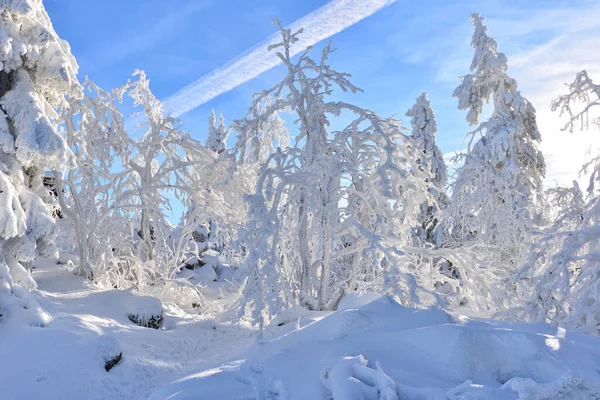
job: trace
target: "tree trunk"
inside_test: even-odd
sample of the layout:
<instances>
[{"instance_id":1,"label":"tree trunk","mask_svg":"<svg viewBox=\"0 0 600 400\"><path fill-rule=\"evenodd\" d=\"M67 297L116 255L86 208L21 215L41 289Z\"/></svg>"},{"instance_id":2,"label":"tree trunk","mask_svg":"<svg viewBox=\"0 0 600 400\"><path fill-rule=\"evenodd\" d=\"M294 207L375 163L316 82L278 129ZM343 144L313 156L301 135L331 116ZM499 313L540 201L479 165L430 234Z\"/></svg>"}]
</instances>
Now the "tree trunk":
<instances>
[{"instance_id":1,"label":"tree trunk","mask_svg":"<svg viewBox=\"0 0 600 400\"><path fill-rule=\"evenodd\" d=\"M300 301L303 306L310 308L312 308L312 303L310 293L311 289L310 284L310 266L311 266L309 245L308 240L308 216L306 210L306 198L305 198L304 189L300 197L299 218L300 223L299 230L299 246L301 262L300 293Z\"/></svg>"},{"instance_id":2,"label":"tree trunk","mask_svg":"<svg viewBox=\"0 0 600 400\"><path fill-rule=\"evenodd\" d=\"M148 212L149 203L146 198L145 189L150 186L151 174L150 167L151 169L151 162L146 161L146 165L143 170L145 176L140 177L141 191L141 218L140 225L142 237L144 245L144 250L148 260L153 260L154 256L153 252L154 248Z\"/></svg>"},{"instance_id":3,"label":"tree trunk","mask_svg":"<svg viewBox=\"0 0 600 400\"><path fill-rule=\"evenodd\" d=\"M331 240L330 211L331 207L328 203L324 208L321 221L321 227L323 233L321 255L321 272L319 294L319 310L327 310L328 293L328 289L330 273L331 251Z\"/></svg>"}]
</instances>

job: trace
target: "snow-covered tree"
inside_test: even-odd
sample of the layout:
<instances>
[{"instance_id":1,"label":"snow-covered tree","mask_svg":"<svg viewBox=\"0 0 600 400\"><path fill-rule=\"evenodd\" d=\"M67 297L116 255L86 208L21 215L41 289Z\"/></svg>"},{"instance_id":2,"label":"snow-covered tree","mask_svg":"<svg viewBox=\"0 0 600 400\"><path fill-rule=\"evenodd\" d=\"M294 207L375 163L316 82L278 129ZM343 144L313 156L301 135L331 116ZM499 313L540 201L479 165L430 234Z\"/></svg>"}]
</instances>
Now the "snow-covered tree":
<instances>
[{"instance_id":1,"label":"snow-covered tree","mask_svg":"<svg viewBox=\"0 0 600 400\"><path fill-rule=\"evenodd\" d=\"M348 79L349 75L334 71L328 64L331 46L324 47L318 62L309 57L310 48L301 54L298 60L291 61L290 48L299 33L279 27L283 40L272 47L287 69L287 75L280 84L257 94L248 117L237 122L239 134L237 145L244 159L244 151L263 130L273 112L288 111L294 115L297 128L295 143L287 149L278 149L263 163L255 194L248 196L251 218L244 236L250 250L245 265L248 275L242 309L253 308L253 320L261 324L286 307L298 305L313 309L334 309L345 294L369 286L374 290L390 292L397 295L405 305L424 305L428 296L433 303L440 299L433 285L440 273L420 270L420 265L411 270L403 246L412 246L412 227L416 227L422 204L433 200L429 190L432 186L431 176L418 162L420 151L395 120L382 118L370 111L347 103L329 100L335 88L354 92L358 90ZM356 118L341 131L329 131L330 122L344 112Z\"/></svg>"},{"instance_id":2,"label":"snow-covered tree","mask_svg":"<svg viewBox=\"0 0 600 400\"><path fill-rule=\"evenodd\" d=\"M45 171L62 169L73 165L73 154L66 143L57 132L58 117L56 110L66 106L65 95L78 96L81 90L76 77L77 65L66 42L60 39L54 31L41 0L17 0L0 3L0 142L0 213L2 221L0 232L0 319L5 318L20 307L30 308L26 294L17 284L30 289L36 286L26 268L38 254L52 254L55 224L50 212L50 207L54 200L43 182Z\"/></svg>"},{"instance_id":3,"label":"snow-covered tree","mask_svg":"<svg viewBox=\"0 0 600 400\"><path fill-rule=\"evenodd\" d=\"M128 160L126 167L131 169L135 176L134 188L138 193L136 212L139 212L140 227L139 234L144 244L142 252L144 258L151 261L156 255L157 235L165 235L163 228L169 225L164 215L164 210L170 210L170 200L166 193L174 195L178 200L185 202L192 188L192 178L189 172L189 167L202 162L200 154L207 155L203 147L180 128L180 122L169 116L164 116L162 103L154 96L149 87L150 82L143 71L135 71L134 76L140 77L135 81L129 82L120 89L132 98L135 107L140 107L144 110L135 114L141 120L135 131L140 136L132 141L133 157Z\"/></svg>"},{"instance_id":4,"label":"snow-covered tree","mask_svg":"<svg viewBox=\"0 0 600 400\"><path fill-rule=\"evenodd\" d=\"M211 112L211 116L209 120L209 126L208 137L206 143L206 147L212 151L219 154L226 150L227 146L226 142L231 130L226 127L224 118L222 114L221 114L217 123L216 115L213 108Z\"/></svg>"},{"instance_id":5,"label":"snow-covered tree","mask_svg":"<svg viewBox=\"0 0 600 400\"><path fill-rule=\"evenodd\" d=\"M255 95L258 101L254 101L252 106L244 119L235 121L235 129L240 133L234 151L239 164L248 165L261 164L265 162L269 156L275 152L277 148L285 149L290 146L290 132L280 114L282 112L289 112L284 108L280 109L273 106L271 96L261 94ZM260 120L260 124L252 124L247 121Z\"/></svg>"},{"instance_id":6,"label":"snow-covered tree","mask_svg":"<svg viewBox=\"0 0 600 400\"><path fill-rule=\"evenodd\" d=\"M162 114L162 105L150 91L149 81L143 72L136 72L137 79L110 93L104 91L89 81L84 84L89 91L83 99L72 99L64 117L67 140L75 152L78 166L57 179L61 189L58 197L65 215L73 229L79 255L79 263L76 272L107 286L124 287L136 286L139 291L159 290L162 297L170 297L169 292L181 292L181 286L190 286L176 280L175 274L185 263L185 258L197 254L197 247L191 239L193 219L197 217L197 211L192 209L177 229L170 223L166 215L173 201L181 201L185 207L190 205L197 192L204 188L195 177L191 169L211 162L216 155L202 146L179 128L179 122ZM139 124L132 138L126 133L122 115L116 107L126 94L136 105L144 110L132 119ZM194 298L187 302L188 307L198 299L198 291L192 288Z\"/></svg>"},{"instance_id":7,"label":"snow-covered tree","mask_svg":"<svg viewBox=\"0 0 600 400\"><path fill-rule=\"evenodd\" d=\"M541 138L537 127L535 109L518 91L517 82L507 74L508 65L506 56L499 52L497 42L488 36L484 20L478 13L471 16L475 30L471 44L475 50L469 74L462 77L462 83L456 88L454 95L459 101L458 109L467 110L467 122L478 127L468 135L468 153L462 157L464 165L459 168L452 186L452 201L444 213L445 236L443 245L448 247L465 246L479 246L479 252L488 252L487 263L501 269L512 269L521 262L529 240L534 218L536 200L542 195L542 179L545 173L545 161L537 146ZM492 114L487 121L480 123L484 102L492 101Z\"/></svg>"},{"instance_id":8,"label":"snow-covered tree","mask_svg":"<svg viewBox=\"0 0 600 400\"><path fill-rule=\"evenodd\" d=\"M515 275L514 282L520 286L526 295L523 307L517 315L518 319L529 319L548 322L569 329L575 329L596 335L600 334L600 192L598 185L600 178L600 155L583 165L582 172L589 174L589 183L586 196L575 180L571 188L557 188L550 192L551 203L557 211L557 215L553 223L545 229L533 245L526 262L521 266ZM569 85L569 94L559 96L552 104L552 109L568 115L569 119L563 130L573 131L576 123L583 129L589 128L589 112L600 102L600 86L594 84L585 71L580 71L573 83Z\"/></svg>"},{"instance_id":9,"label":"snow-covered tree","mask_svg":"<svg viewBox=\"0 0 600 400\"><path fill-rule=\"evenodd\" d=\"M83 98L69 98L69 106L63 113L66 140L75 155L77 167L69 169L65 174L56 174L57 196L62 213L66 218L73 241L76 245L79 258L75 272L92 280L102 279L113 280L107 276L112 265L127 254L130 258L132 254L132 228L128 217L122 214L120 197L128 183L129 174L122 174L120 161L126 158L130 151L129 138L125 132L123 118L117 107L117 99L110 93L106 92L89 80L83 83L85 90Z\"/></svg>"},{"instance_id":10,"label":"snow-covered tree","mask_svg":"<svg viewBox=\"0 0 600 400\"><path fill-rule=\"evenodd\" d=\"M590 119L589 116L591 110L600 105L600 85L595 84L588 74L586 70L582 70L576 76L575 80L569 85L569 94L562 95L553 101L551 106L553 111L559 111L561 116L568 113L569 120L563 129L573 132L576 123L579 123L581 130L589 128ZM600 118L597 117L592 119L592 123L600 128ZM576 104L581 102L582 106L578 108Z\"/></svg>"},{"instance_id":11,"label":"snow-covered tree","mask_svg":"<svg viewBox=\"0 0 600 400\"><path fill-rule=\"evenodd\" d=\"M447 167L443 158L443 154L436 143L437 123L427 93L422 93L416 100L415 104L407 111L406 116L411 117L412 132L411 136L421 154L418 160L420 167L428 171L431 176L430 181L431 185L430 192L436 200L436 205L423 204L419 218L420 225L416 227L416 245L427 243L436 244L435 231L438 224L439 207L445 207L448 203L448 198L445 191L448 177Z\"/></svg>"},{"instance_id":12,"label":"snow-covered tree","mask_svg":"<svg viewBox=\"0 0 600 400\"><path fill-rule=\"evenodd\" d=\"M257 135L242 149L238 146L231 150L227 149L225 139L234 128L238 128L235 121L231 128L226 127L222 115L217 125L214 110L209 120L209 136L206 147L217 155L215 159L204 164L194 165L191 170L195 180L202 189L195 191L190 209L194 209L198 216L198 227L194 235L200 243L201 254L208 249L217 251L226 262L236 267L242 264L247 250L245 245L240 239L239 232L245 229L249 217L246 196L254 193L261 163L274 151L274 146L288 147L289 143L289 133L283 121L277 113L273 113L264 125L264 131ZM259 109L250 112L261 112Z\"/></svg>"},{"instance_id":13,"label":"snow-covered tree","mask_svg":"<svg viewBox=\"0 0 600 400\"><path fill-rule=\"evenodd\" d=\"M136 276L136 285L141 286L146 283L161 287L174 282L175 274L183 264L185 254L198 252L190 239L196 217L195 210L184 221L185 225L177 237L178 244L173 243L174 235L174 228L165 214L172 210L171 201L179 201L185 206L192 204L192 197L205 187L195 179L192 168L200 165L209 164L215 155L182 130L179 121L163 113L163 105L152 93L149 86L150 82L143 71L137 71L133 74L139 78L125 85L119 90L119 94L126 94L133 100L134 106L143 109L133 116L139 123L130 144L132 151L131 156L123 160L124 174L130 174L129 188L122 193L123 209L128 208L140 225L136 235L141 239L139 250L139 257L144 266L144 276Z\"/></svg>"}]
</instances>

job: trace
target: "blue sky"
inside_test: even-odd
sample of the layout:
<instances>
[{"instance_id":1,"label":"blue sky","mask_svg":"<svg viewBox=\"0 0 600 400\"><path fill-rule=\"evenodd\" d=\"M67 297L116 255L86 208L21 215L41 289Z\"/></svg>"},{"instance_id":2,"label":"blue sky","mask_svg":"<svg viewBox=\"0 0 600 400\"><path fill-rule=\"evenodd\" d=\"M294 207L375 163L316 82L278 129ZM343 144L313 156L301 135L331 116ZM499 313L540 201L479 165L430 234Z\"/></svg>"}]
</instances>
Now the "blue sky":
<instances>
[{"instance_id":1,"label":"blue sky","mask_svg":"<svg viewBox=\"0 0 600 400\"><path fill-rule=\"evenodd\" d=\"M542 148L549 164L548 185L556 181L567 184L574 178L590 144L600 143L595 132L568 134L559 131L563 121L550 111L549 101L564 91L563 83L571 81L577 71L585 68L600 81L600 2L587 0L513 1L504 0L470 1L431 0L418 2L403 0L363 0L364 4L391 2L385 8L329 37L337 49L329 63L338 70L352 74L354 83L365 91L352 96L352 102L387 116L395 114L401 118L422 91L428 92L438 119L438 144L448 154L460 149L468 127L464 121L465 113L456 109L457 102L451 96L460 76L467 73L472 55L470 13L478 12L486 17L490 33L499 43L500 50L508 55L511 75L516 78L523 93L536 107L543 138ZM158 98L167 99L182 88L242 55L275 32L271 19L276 16L287 26L328 4L326 0L186 0L102 0L43 0L58 35L69 42L80 65L80 77L87 75L105 89L122 85L135 69L144 69L151 80L151 86ZM228 122L245 114L253 93L277 83L284 74L277 66L179 116L195 138L204 140L209 113L212 108L223 114ZM252 66L242 68L221 78L224 86L233 79L242 80L253 75ZM331 24L343 26L347 16L331 19ZM326 41L316 45L317 51Z\"/></svg>"}]
</instances>

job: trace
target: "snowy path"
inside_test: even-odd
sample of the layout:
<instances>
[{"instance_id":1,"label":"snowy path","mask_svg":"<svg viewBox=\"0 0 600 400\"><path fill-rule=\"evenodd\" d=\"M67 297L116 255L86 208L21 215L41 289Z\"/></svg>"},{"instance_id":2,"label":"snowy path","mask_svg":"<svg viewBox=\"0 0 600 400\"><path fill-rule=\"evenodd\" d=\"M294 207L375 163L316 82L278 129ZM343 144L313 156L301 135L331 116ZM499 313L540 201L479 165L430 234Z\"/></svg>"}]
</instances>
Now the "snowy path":
<instances>
[{"instance_id":1,"label":"snowy path","mask_svg":"<svg viewBox=\"0 0 600 400\"><path fill-rule=\"evenodd\" d=\"M0 357L3 361L0 376L0 391L2 400L38 398L42 392L45 399L145 399L155 387L231 357L255 341L254 332L234 325L222 325L199 317L166 315L163 323L164 329L158 330L139 327L128 320L123 304L132 295L125 291L105 291L52 264L35 269L34 276L40 289L35 294L42 306L54 319L44 328L3 326L0 332ZM106 346L106 336L115 338L123 352L123 361L108 373L104 370L101 349Z\"/></svg>"}]
</instances>

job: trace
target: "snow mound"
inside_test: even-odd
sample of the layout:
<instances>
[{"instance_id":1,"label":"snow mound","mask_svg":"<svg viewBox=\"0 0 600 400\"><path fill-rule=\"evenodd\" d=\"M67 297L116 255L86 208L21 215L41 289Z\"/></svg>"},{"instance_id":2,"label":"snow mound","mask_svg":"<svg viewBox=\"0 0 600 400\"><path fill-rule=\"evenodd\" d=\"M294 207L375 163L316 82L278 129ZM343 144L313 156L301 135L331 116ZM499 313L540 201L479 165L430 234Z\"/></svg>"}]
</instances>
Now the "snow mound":
<instances>
[{"instance_id":1,"label":"snow mound","mask_svg":"<svg viewBox=\"0 0 600 400\"><path fill-rule=\"evenodd\" d=\"M544 384L539 384L531 379L525 378L514 378L504 384L502 388L518 393L520 399L539 400L554 400L566 399L577 400L596 399L600 398L600 385L598 381L593 380L586 376L576 372L569 372L554 381Z\"/></svg>"},{"instance_id":2,"label":"snow mound","mask_svg":"<svg viewBox=\"0 0 600 400\"><path fill-rule=\"evenodd\" d=\"M110 336L99 336L89 333L83 334L61 329L29 327L15 335L6 335L10 340L0 341L0 353L10 361L10 368L3 368L0 375L1 399L6 400L31 399L39 398L54 399L64 398L66 392L73 398L85 398L100 399L101 395L90 393L91 382L102 382L106 376L105 363L121 352L119 344Z\"/></svg>"},{"instance_id":3,"label":"snow mound","mask_svg":"<svg viewBox=\"0 0 600 400\"><path fill-rule=\"evenodd\" d=\"M112 336L102 335L95 339L92 345L94 357L101 365L105 365L110 362L116 359L122 352L121 346L116 339Z\"/></svg>"},{"instance_id":4,"label":"snow mound","mask_svg":"<svg viewBox=\"0 0 600 400\"><path fill-rule=\"evenodd\" d=\"M402 399L600 399L600 338L559 330L544 324L510 324L494 321L455 319L441 310L420 310L405 308L389 297L382 297L367 304L329 314L319 319L312 315L309 321L280 327L271 324L265 337L229 362L220 364L156 389L150 397L154 400L211 399L233 398L256 399L345 399L385 400Z\"/></svg>"},{"instance_id":5,"label":"snow mound","mask_svg":"<svg viewBox=\"0 0 600 400\"><path fill-rule=\"evenodd\" d=\"M367 366L367 360L361 355L354 357L345 357L331 369L325 369L322 373L322 379L323 383L331 392L333 400L398 400L397 392L395 382L383 372L381 365L377 363L377 370L373 370Z\"/></svg>"},{"instance_id":6,"label":"snow mound","mask_svg":"<svg viewBox=\"0 0 600 400\"><path fill-rule=\"evenodd\" d=\"M270 322L270 326L278 326L280 327L291 323L296 324L301 320L305 320L312 317L316 317L321 313L312 311L300 306L293 306L283 311L274 317Z\"/></svg>"},{"instance_id":7,"label":"snow mound","mask_svg":"<svg viewBox=\"0 0 600 400\"><path fill-rule=\"evenodd\" d=\"M341 301L338 307L338 310L346 310L364 305L369 303L379 298L381 295L369 291L361 293L353 292L345 296Z\"/></svg>"},{"instance_id":8,"label":"snow mound","mask_svg":"<svg viewBox=\"0 0 600 400\"><path fill-rule=\"evenodd\" d=\"M196 280L200 282L215 281L217 280L217 274L214 267L209 264L205 264L205 265L199 268L193 270L194 276Z\"/></svg>"},{"instance_id":9,"label":"snow mound","mask_svg":"<svg viewBox=\"0 0 600 400\"><path fill-rule=\"evenodd\" d=\"M213 250L208 250L203 254L202 258L202 262L213 267L218 274L221 269L230 268L229 264L224 263L219 254L219 253Z\"/></svg>"}]
</instances>

